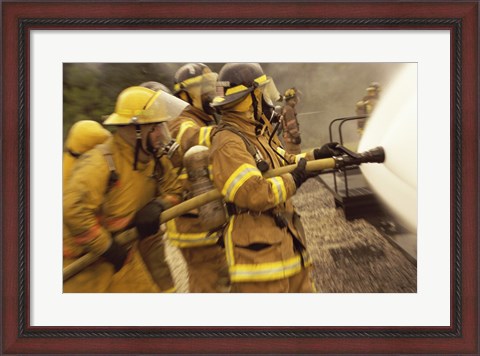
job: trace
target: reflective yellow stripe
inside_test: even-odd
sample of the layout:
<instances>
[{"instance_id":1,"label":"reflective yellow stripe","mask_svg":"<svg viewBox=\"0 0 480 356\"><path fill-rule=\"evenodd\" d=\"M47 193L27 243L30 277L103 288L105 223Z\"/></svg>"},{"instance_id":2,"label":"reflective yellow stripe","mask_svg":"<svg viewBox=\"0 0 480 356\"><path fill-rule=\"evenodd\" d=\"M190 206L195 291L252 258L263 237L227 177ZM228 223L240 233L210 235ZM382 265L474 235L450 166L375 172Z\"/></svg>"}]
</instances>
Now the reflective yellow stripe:
<instances>
[{"instance_id":1,"label":"reflective yellow stripe","mask_svg":"<svg viewBox=\"0 0 480 356\"><path fill-rule=\"evenodd\" d=\"M204 146L209 147L211 146L210 135L213 128L214 127L201 127L199 133L199 145L203 145Z\"/></svg>"},{"instance_id":2,"label":"reflective yellow stripe","mask_svg":"<svg viewBox=\"0 0 480 356\"><path fill-rule=\"evenodd\" d=\"M228 266L233 266L235 262L234 257L233 247L232 234L233 227L235 219L234 215L230 217L230 218L224 242L225 243L226 257Z\"/></svg>"},{"instance_id":3,"label":"reflective yellow stripe","mask_svg":"<svg viewBox=\"0 0 480 356\"><path fill-rule=\"evenodd\" d=\"M171 169L172 175L176 175L175 176L179 174L180 167L172 167Z\"/></svg>"},{"instance_id":4,"label":"reflective yellow stripe","mask_svg":"<svg viewBox=\"0 0 480 356\"><path fill-rule=\"evenodd\" d=\"M244 264L234 265L229 267L230 275L232 282L265 281L276 280L290 277L301 271L302 265L301 257L298 255L287 260L283 261L272 262L256 264Z\"/></svg>"},{"instance_id":5,"label":"reflective yellow stripe","mask_svg":"<svg viewBox=\"0 0 480 356\"><path fill-rule=\"evenodd\" d=\"M249 88L243 85L239 85L231 88L229 88L225 91L225 95L229 95L241 92L249 89ZM262 84L269 81L266 75L263 75L253 80L258 84Z\"/></svg>"},{"instance_id":6,"label":"reflective yellow stripe","mask_svg":"<svg viewBox=\"0 0 480 356\"><path fill-rule=\"evenodd\" d=\"M181 86L186 87L193 84L201 82L203 78L203 75L202 75L191 78L189 78L180 83L175 84L174 86L174 90L177 91L181 89L183 87Z\"/></svg>"},{"instance_id":7,"label":"reflective yellow stripe","mask_svg":"<svg viewBox=\"0 0 480 356\"><path fill-rule=\"evenodd\" d=\"M298 162L301 158L305 158L306 154L306 152L305 152L303 153L302 153L295 155L295 162Z\"/></svg>"},{"instance_id":8,"label":"reflective yellow stripe","mask_svg":"<svg viewBox=\"0 0 480 356\"><path fill-rule=\"evenodd\" d=\"M286 190L283 179L280 177L274 177L272 178L268 178L267 181L271 184L273 192L274 192L275 200L275 204L278 204L286 201Z\"/></svg>"},{"instance_id":9,"label":"reflective yellow stripe","mask_svg":"<svg viewBox=\"0 0 480 356\"><path fill-rule=\"evenodd\" d=\"M167 229L166 236L172 244L178 247L191 247L198 246L215 244L218 240L218 236L216 233L210 234L209 232L191 233L182 233L178 232L175 220L171 219L166 224Z\"/></svg>"},{"instance_id":10,"label":"reflective yellow stripe","mask_svg":"<svg viewBox=\"0 0 480 356\"><path fill-rule=\"evenodd\" d=\"M218 96L214 98L212 102L215 103L220 103L226 100L224 99L226 98Z\"/></svg>"},{"instance_id":11,"label":"reflective yellow stripe","mask_svg":"<svg viewBox=\"0 0 480 356\"><path fill-rule=\"evenodd\" d=\"M249 89L245 86L243 85L239 85L234 87L233 87L226 90L225 95L229 95L244 91Z\"/></svg>"},{"instance_id":12,"label":"reflective yellow stripe","mask_svg":"<svg viewBox=\"0 0 480 356\"><path fill-rule=\"evenodd\" d=\"M276 148L277 152L283 156L284 156L286 152L283 148L279 147Z\"/></svg>"},{"instance_id":13,"label":"reflective yellow stripe","mask_svg":"<svg viewBox=\"0 0 480 356\"><path fill-rule=\"evenodd\" d=\"M268 79L266 75L263 75L259 77L254 80L256 83L261 84L267 81L268 81Z\"/></svg>"},{"instance_id":14,"label":"reflective yellow stripe","mask_svg":"<svg viewBox=\"0 0 480 356\"><path fill-rule=\"evenodd\" d=\"M185 121L187 122L182 123L180 127L179 131L176 138L176 142L179 144L181 144L181 140L183 135L187 129L192 127L196 127L197 125L190 121Z\"/></svg>"},{"instance_id":15,"label":"reflective yellow stripe","mask_svg":"<svg viewBox=\"0 0 480 356\"><path fill-rule=\"evenodd\" d=\"M232 282L265 281L287 278L296 274L303 268L301 255L297 255L287 260L283 261L270 262L257 264L235 264L232 235L236 216L231 216L224 239L227 263L229 267L229 271ZM306 261L305 266L311 265L311 261Z\"/></svg>"},{"instance_id":16,"label":"reflective yellow stripe","mask_svg":"<svg viewBox=\"0 0 480 356\"><path fill-rule=\"evenodd\" d=\"M262 176L261 172L255 167L249 164L243 164L229 177L224 186L222 190L222 194L225 198L226 201L232 202L238 189L242 186L245 181L254 176Z\"/></svg>"},{"instance_id":17,"label":"reflective yellow stripe","mask_svg":"<svg viewBox=\"0 0 480 356\"><path fill-rule=\"evenodd\" d=\"M178 173L178 179L182 181L186 180L188 179L188 175L186 169L184 168L183 167L181 171L179 175Z\"/></svg>"}]
</instances>

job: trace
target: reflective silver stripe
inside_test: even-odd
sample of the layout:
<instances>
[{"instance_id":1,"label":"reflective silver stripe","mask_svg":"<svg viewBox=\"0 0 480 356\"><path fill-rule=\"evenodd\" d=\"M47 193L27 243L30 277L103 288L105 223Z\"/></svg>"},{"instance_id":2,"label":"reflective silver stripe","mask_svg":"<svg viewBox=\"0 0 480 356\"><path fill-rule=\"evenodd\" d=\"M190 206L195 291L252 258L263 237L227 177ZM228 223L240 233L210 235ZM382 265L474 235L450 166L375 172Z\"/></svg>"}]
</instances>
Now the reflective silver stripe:
<instances>
[{"instance_id":1,"label":"reflective silver stripe","mask_svg":"<svg viewBox=\"0 0 480 356\"><path fill-rule=\"evenodd\" d=\"M243 184L245 181L254 176L261 176L260 171L255 167L251 165L247 164L243 164L229 177L224 186L222 190L222 195L224 195L226 201L233 201L235 195L238 190Z\"/></svg>"},{"instance_id":2,"label":"reflective silver stripe","mask_svg":"<svg viewBox=\"0 0 480 356\"><path fill-rule=\"evenodd\" d=\"M305 158L306 154L306 152L305 152L303 153L302 153L295 155L295 162L298 162L301 158Z\"/></svg>"},{"instance_id":3,"label":"reflective silver stripe","mask_svg":"<svg viewBox=\"0 0 480 356\"><path fill-rule=\"evenodd\" d=\"M215 233L210 235L210 232L188 233L179 233L176 226L176 222L174 219L167 222L166 225L167 229L166 236L172 243L181 247L196 245L204 245L211 244L215 243L218 239L218 235Z\"/></svg>"},{"instance_id":4,"label":"reflective silver stripe","mask_svg":"<svg viewBox=\"0 0 480 356\"><path fill-rule=\"evenodd\" d=\"M256 264L242 264L231 266L229 268L231 276L232 282L271 280L275 280L289 277L299 272L302 268L301 257L297 255L285 261L281 261Z\"/></svg>"},{"instance_id":5,"label":"reflective silver stripe","mask_svg":"<svg viewBox=\"0 0 480 356\"><path fill-rule=\"evenodd\" d=\"M268 178L267 180L272 186L275 198L275 203L278 204L286 201L286 190L284 184L283 179L279 177Z\"/></svg>"}]
</instances>

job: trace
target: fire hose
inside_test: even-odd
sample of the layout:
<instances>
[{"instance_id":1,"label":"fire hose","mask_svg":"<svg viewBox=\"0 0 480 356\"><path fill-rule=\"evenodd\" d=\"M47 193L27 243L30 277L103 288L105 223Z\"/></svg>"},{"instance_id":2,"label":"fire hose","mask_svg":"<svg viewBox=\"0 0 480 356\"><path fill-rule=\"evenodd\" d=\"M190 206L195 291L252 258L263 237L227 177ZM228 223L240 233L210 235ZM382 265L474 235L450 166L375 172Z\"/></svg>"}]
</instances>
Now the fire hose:
<instances>
[{"instance_id":1,"label":"fire hose","mask_svg":"<svg viewBox=\"0 0 480 356\"><path fill-rule=\"evenodd\" d=\"M353 152L341 146L336 146L341 154L330 158L308 161L306 165L306 170L312 172L317 172L328 169L341 169L366 163L382 163L385 159L385 154L382 147L378 147L362 153ZM218 190L214 189L187 200L173 207L162 212L160 216L160 224L170 220L185 214L203 205L223 197ZM67 280L87 267L99 259L100 255L91 252L84 255L69 265L63 268L63 281ZM137 237L137 233L136 228L132 228L115 236L115 241L121 245L125 245L134 241ZM264 179L283 175L291 172L296 168L296 164L286 166L266 171L263 175Z\"/></svg>"}]
</instances>

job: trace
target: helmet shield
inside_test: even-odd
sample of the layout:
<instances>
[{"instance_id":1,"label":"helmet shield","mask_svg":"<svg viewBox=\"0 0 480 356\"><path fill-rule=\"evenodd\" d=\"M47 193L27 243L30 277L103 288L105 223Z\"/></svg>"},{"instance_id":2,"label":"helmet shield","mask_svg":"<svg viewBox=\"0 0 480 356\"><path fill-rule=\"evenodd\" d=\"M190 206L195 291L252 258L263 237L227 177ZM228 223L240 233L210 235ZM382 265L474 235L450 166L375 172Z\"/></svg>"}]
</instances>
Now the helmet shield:
<instances>
[{"instance_id":1,"label":"helmet shield","mask_svg":"<svg viewBox=\"0 0 480 356\"><path fill-rule=\"evenodd\" d=\"M155 124L151 127L148 133L147 146L147 150L153 153L157 152L160 150L162 150L171 143L172 139L166 122L160 122L162 123Z\"/></svg>"},{"instance_id":2,"label":"helmet shield","mask_svg":"<svg viewBox=\"0 0 480 356\"><path fill-rule=\"evenodd\" d=\"M202 74L202 79L200 84L201 86L201 94L204 95L208 95L215 96L216 92L216 85L218 77L217 73L210 72L212 73L207 73L203 75Z\"/></svg>"},{"instance_id":3,"label":"helmet shield","mask_svg":"<svg viewBox=\"0 0 480 356\"><path fill-rule=\"evenodd\" d=\"M170 120L177 117L188 104L181 100L173 96L162 91L156 92L148 88L137 86L127 88L121 92L117 100L114 113L108 116L103 125L114 125L118 126L133 125L151 124Z\"/></svg>"},{"instance_id":4,"label":"helmet shield","mask_svg":"<svg viewBox=\"0 0 480 356\"><path fill-rule=\"evenodd\" d=\"M140 124L145 124L158 123L172 120L179 116L182 111L189 105L182 100L177 98L162 91L158 91L151 99L144 110L131 118L131 123Z\"/></svg>"},{"instance_id":5,"label":"helmet shield","mask_svg":"<svg viewBox=\"0 0 480 356\"><path fill-rule=\"evenodd\" d=\"M274 83L273 79L270 77L268 77L268 81L265 85L263 91L263 98L267 104L273 106L276 101L280 98L280 94Z\"/></svg>"}]
</instances>

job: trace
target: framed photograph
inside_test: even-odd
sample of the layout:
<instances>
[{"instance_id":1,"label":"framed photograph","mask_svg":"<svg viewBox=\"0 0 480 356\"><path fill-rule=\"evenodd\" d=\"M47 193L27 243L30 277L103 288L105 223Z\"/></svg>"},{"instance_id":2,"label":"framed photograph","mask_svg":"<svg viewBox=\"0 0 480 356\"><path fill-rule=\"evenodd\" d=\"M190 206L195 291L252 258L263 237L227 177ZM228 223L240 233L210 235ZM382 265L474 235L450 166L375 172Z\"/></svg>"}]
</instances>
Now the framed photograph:
<instances>
[{"instance_id":1,"label":"framed photograph","mask_svg":"<svg viewBox=\"0 0 480 356\"><path fill-rule=\"evenodd\" d=\"M401 2L233 2L70 2L12 1L2 3L2 216L2 354L58 353L127 354L197 353L216 354L404 354L478 354L478 110L478 1L405 3ZM294 84L306 82L305 104L314 105L317 90L331 93L331 106L341 105L335 91L357 85L358 72L368 67L386 82L390 68L408 67L413 79L416 119L413 138L403 139L399 131L395 139L406 151L415 145L417 194L415 221L415 276L413 286L405 282L404 289L386 290L373 287L366 292L325 290L310 294L195 294L62 293L62 154L65 131L65 73L75 65L105 69L106 64L120 68L133 63L160 67L191 62L218 64L233 62L259 62L276 78L288 78ZM325 128L305 117L305 130L326 137ZM339 248L330 249L331 259L346 259ZM355 103L345 104L346 117L354 114ZM392 96L404 107L405 90ZM315 135L307 136L308 146L315 146ZM290 81L277 81L283 92ZM345 74L338 85L337 70ZM330 103L322 100L322 111ZM334 269L328 276L336 279Z\"/></svg>"}]
</instances>

